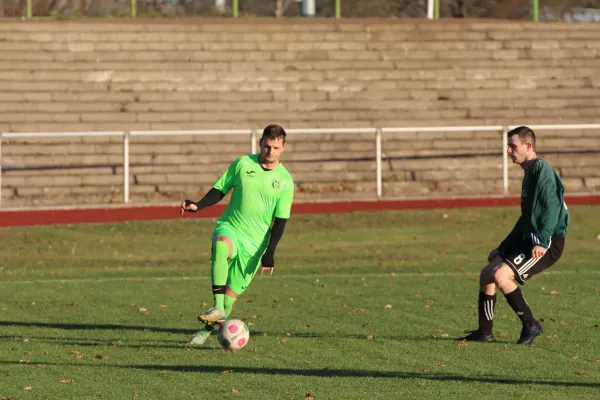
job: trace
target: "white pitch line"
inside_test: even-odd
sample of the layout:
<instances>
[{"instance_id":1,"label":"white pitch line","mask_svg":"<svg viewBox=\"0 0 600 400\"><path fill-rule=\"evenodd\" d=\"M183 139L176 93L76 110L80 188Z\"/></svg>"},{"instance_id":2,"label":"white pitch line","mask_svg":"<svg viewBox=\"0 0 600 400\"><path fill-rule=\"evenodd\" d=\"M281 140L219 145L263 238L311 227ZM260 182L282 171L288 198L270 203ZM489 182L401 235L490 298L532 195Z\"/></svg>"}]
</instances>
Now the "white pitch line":
<instances>
[{"instance_id":1,"label":"white pitch line","mask_svg":"<svg viewBox=\"0 0 600 400\"><path fill-rule=\"evenodd\" d=\"M57 279L33 280L1 281L0 285L23 284L67 284L90 283L121 282L129 281L133 282L146 281L185 281L210 280L210 276L174 276L172 277L123 277L92 279ZM392 278L415 277L443 277L474 276L478 273L450 272L416 273L406 273L370 273L340 274L322 275L318 274L296 275L277 275L269 276L268 279L325 279L334 278L345 279L354 278L358 279L363 278ZM583 271L547 271L542 274L546 275L575 274L600 274L600 270L585 270Z\"/></svg>"}]
</instances>

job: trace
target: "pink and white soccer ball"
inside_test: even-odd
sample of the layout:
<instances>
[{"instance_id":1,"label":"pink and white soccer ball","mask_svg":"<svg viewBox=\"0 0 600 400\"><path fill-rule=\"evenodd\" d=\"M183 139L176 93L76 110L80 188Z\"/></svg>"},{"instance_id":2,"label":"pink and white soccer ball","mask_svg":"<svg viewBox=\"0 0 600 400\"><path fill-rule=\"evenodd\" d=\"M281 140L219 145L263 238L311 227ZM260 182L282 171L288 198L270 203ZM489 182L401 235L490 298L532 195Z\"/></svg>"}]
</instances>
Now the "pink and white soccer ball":
<instances>
[{"instance_id":1,"label":"pink and white soccer ball","mask_svg":"<svg viewBox=\"0 0 600 400\"><path fill-rule=\"evenodd\" d=\"M249 330L246 323L238 319L229 319L220 325L218 332L218 340L222 347L227 350L238 350L244 347L248 343L249 337Z\"/></svg>"}]
</instances>

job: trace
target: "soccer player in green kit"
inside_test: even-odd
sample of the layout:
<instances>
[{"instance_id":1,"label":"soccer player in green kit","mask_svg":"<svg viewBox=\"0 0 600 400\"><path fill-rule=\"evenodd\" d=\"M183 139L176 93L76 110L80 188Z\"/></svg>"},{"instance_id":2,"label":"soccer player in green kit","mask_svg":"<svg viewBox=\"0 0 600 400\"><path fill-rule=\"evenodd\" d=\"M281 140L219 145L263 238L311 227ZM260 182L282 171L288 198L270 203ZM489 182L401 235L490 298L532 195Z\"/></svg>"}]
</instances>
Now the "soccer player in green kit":
<instances>
[{"instance_id":1,"label":"soccer player in green kit","mask_svg":"<svg viewBox=\"0 0 600 400\"><path fill-rule=\"evenodd\" d=\"M558 261L562 254L570 217L564 199L564 188L562 182L553 169L546 161L537 157L535 134L529 127L521 126L508 132L508 147L507 151L513 162L519 164L524 170L521 197L521 215L511 232L497 248L491 251L488 257L489 264L481 271L478 309L479 319L479 328L460 339L487 342L495 340L492 332L493 326L494 307L496 302L496 287L503 293L511 307L519 317L523 325L520 337L516 344L530 344L542 331L542 326L534 317L530 308L515 280L523 285L526 280L550 267Z\"/></svg>"},{"instance_id":2,"label":"soccer player in green kit","mask_svg":"<svg viewBox=\"0 0 600 400\"><path fill-rule=\"evenodd\" d=\"M197 317L204 325L191 339L190 344L202 345L210 335L231 313L233 304L249 285L260 266L260 276L267 270L272 276L274 267L274 253L277 245L283 234L286 222L290 215L294 192L294 183L291 176L280 161L280 157L285 148L286 131L280 126L270 125L264 128L260 143L260 153L243 156L234 161L227 170L216 182L211 190L197 203L186 199L181 206L181 215L185 212L196 212L217 203L233 189L231 199L225 211L217 222L212 238L211 273L214 306Z\"/></svg>"}]
</instances>

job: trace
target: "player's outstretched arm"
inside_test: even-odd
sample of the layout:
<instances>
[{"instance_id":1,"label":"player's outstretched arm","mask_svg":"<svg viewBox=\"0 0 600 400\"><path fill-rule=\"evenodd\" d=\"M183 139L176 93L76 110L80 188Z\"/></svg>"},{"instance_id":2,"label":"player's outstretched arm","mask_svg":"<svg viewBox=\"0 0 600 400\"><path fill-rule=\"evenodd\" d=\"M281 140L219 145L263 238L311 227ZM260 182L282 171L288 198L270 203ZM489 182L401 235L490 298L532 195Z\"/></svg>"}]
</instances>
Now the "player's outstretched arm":
<instances>
[{"instance_id":1,"label":"player's outstretched arm","mask_svg":"<svg viewBox=\"0 0 600 400\"><path fill-rule=\"evenodd\" d=\"M181 207L180 214L184 214L185 211L192 212L196 212L216 204L226 196L221 191L215 188L211 188L207 193L200 201L196 202L190 200L186 200L182 202Z\"/></svg>"},{"instance_id":2,"label":"player's outstretched arm","mask_svg":"<svg viewBox=\"0 0 600 400\"><path fill-rule=\"evenodd\" d=\"M261 276L268 268L270 271L270 275L272 275L274 267L274 256L275 250L280 240L283 235L287 219L279 218L275 217L271 231L269 243L267 248L262 258L262 266L260 274Z\"/></svg>"}]
</instances>

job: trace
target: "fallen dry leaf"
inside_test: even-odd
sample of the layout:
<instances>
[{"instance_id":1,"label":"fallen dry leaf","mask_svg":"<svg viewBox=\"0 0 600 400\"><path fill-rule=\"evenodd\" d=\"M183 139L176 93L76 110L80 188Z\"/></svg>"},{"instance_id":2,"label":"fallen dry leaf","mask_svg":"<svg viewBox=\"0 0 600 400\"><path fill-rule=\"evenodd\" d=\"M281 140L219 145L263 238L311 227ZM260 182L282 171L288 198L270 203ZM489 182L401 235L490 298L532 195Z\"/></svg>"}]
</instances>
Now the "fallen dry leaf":
<instances>
[{"instance_id":1,"label":"fallen dry leaf","mask_svg":"<svg viewBox=\"0 0 600 400\"><path fill-rule=\"evenodd\" d=\"M224 369L223 374L227 374L232 372L232 370L225 370Z\"/></svg>"},{"instance_id":2,"label":"fallen dry leaf","mask_svg":"<svg viewBox=\"0 0 600 400\"><path fill-rule=\"evenodd\" d=\"M279 303L279 300L275 299L272 301L275 303Z\"/></svg>"},{"instance_id":3,"label":"fallen dry leaf","mask_svg":"<svg viewBox=\"0 0 600 400\"><path fill-rule=\"evenodd\" d=\"M141 312L145 312L148 310L145 308L139 308L139 311Z\"/></svg>"},{"instance_id":4,"label":"fallen dry leaf","mask_svg":"<svg viewBox=\"0 0 600 400\"><path fill-rule=\"evenodd\" d=\"M561 293L558 291L553 290L552 292L551 290L551 295L558 295Z\"/></svg>"},{"instance_id":5,"label":"fallen dry leaf","mask_svg":"<svg viewBox=\"0 0 600 400\"><path fill-rule=\"evenodd\" d=\"M305 396L305 400L314 400L314 396L312 394L308 393Z\"/></svg>"},{"instance_id":6,"label":"fallen dry leaf","mask_svg":"<svg viewBox=\"0 0 600 400\"><path fill-rule=\"evenodd\" d=\"M440 362L439 364L438 362L438 367L443 368L447 365L445 364L444 364Z\"/></svg>"},{"instance_id":7,"label":"fallen dry leaf","mask_svg":"<svg viewBox=\"0 0 600 400\"><path fill-rule=\"evenodd\" d=\"M164 373L168 372L168 370L161 370L160 372L161 374Z\"/></svg>"},{"instance_id":8,"label":"fallen dry leaf","mask_svg":"<svg viewBox=\"0 0 600 400\"><path fill-rule=\"evenodd\" d=\"M93 358L96 359L101 359L105 358L100 354L95 355Z\"/></svg>"},{"instance_id":9,"label":"fallen dry leaf","mask_svg":"<svg viewBox=\"0 0 600 400\"><path fill-rule=\"evenodd\" d=\"M580 375L585 375L585 372L581 371L576 371L575 374Z\"/></svg>"},{"instance_id":10,"label":"fallen dry leaf","mask_svg":"<svg viewBox=\"0 0 600 400\"><path fill-rule=\"evenodd\" d=\"M448 337L450 335L446 333L442 333L440 336L444 337Z\"/></svg>"},{"instance_id":11,"label":"fallen dry leaf","mask_svg":"<svg viewBox=\"0 0 600 400\"><path fill-rule=\"evenodd\" d=\"M353 311L356 313L364 312L366 310L362 308L358 308Z\"/></svg>"},{"instance_id":12,"label":"fallen dry leaf","mask_svg":"<svg viewBox=\"0 0 600 400\"><path fill-rule=\"evenodd\" d=\"M360 358L363 360L365 360L365 359L362 354L359 353Z\"/></svg>"},{"instance_id":13,"label":"fallen dry leaf","mask_svg":"<svg viewBox=\"0 0 600 400\"><path fill-rule=\"evenodd\" d=\"M168 308L168 306L164 304L160 304L160 306L159 304L160 308Z\"/></svg>"},{"instance_id":14,"label":"fallen dry leaf","mask_svg":"<svg viewBox=\"0 0 600 400\"><path fill-rule=\"evenodd\" d=\"M365 338L367 338L367 340L372 340L373 339L373 335L369 335Z\"/></svg>"},{"instance_id":15,"label":"fallen dry leaf","mask_svg":"<svg viewBox=\"0 0 600 400\"><path fill-rule=\"evenodd\" d=\"M289 339L285 338L281 340L282 343L286 343L288 340Z\"/></svg>"},{"instance_id":16,"label":"fallen dry leaf","mask_svg":"<svg viewBox=\"0 0 600 400\"><path fill-rule=\"evenodd\" d=\"M386 304L384 307L384 308L389 309L393 308L392 307L392 305L390 304Z\"/></svg>"},{"instance_id":17,"label":"fallen dry leaf","mask_svg":"<svg viewBox=\"0 0 600 400\"><path fill-rule=\"evenodd\" d=\"M460 347L464 347L468 346L468 344L466 340L462 340L458 342L457 341L457 346Z\"/></svg>"},{"instance_id":18,"label":"fallen dry leaf","mask_svg":"<svg viewBox=\"0 0 600 400\"><path fill-rule=\"evenodd\" d=\"M23 388L25 389L23 390L30 391L32 390L32 386L27 386Z\"/></svg>"},{"instance_id":19,"label":"fallen dry leaf","mask_svg":"<svg viewBox=\"0 0 600 400\"><path fill-rule=\"evenodd\" d=\"M28 343L29 341L28 337L27 339L26 337L24 340L25 343Z\"/></svg>"},{"instance_id":20,"label":"fallen dry leaf","mask_svg":"<svg viewBox=\"0 0 600 400\"><path fill-rule=\"evenodd\" d=\"M31 362L31 360L24 360L23 359L19 360L19 363L22 364L26 364Z\"/></svg>"},{"instance_id":21,"label":"fallen dry leaf","mask_svg":"<svg viewBox=\"0 0 600 400\"><path fill-rule=\"evenodd\" d=\"M427 369L423 369L424 374L425 373L428 373L429 371L429 369L425 368Z\"/></svg>"},{"instance_id":22,"label":"fallen dry leaf","mask_svg":"<svg viewBox=\"0 0 600 400\"><path fill-rule=\"evenodd\" d=\"M135 398L139 397L138 396L137 392L133 392L134 399Z\"/></svg>"},{"instance_id":23,"label":"fallen dry leaf","mask_svg":"<svg viewBox=\"0 0 600 400\"><path fill-rule=\"evenodd\" d=\"M238 389L232 388L232 392L234 393L238 393L240 391Z\"/></svg>"},{"instance_id":24,"label":"fallen dry leaf","mask_svg":"<svg viewBox=\"0 0 600 400\"><path fill-rule=\"evenodd\" d=\"M69 379L62 379L64 380L60 380L59 383L67 384L75 382L73 380Z\"/></svg>"}]
</instances>

